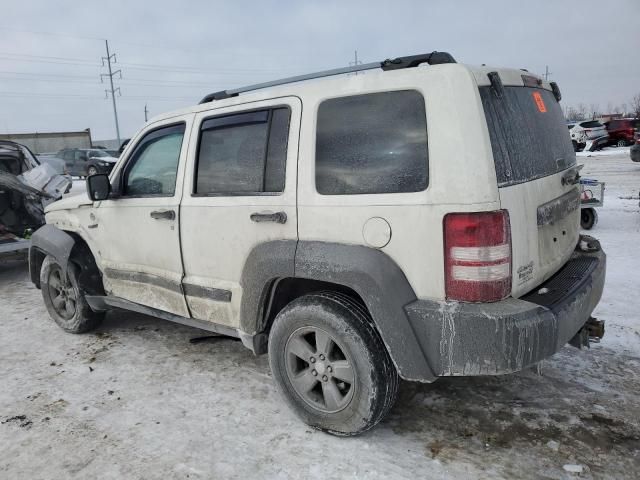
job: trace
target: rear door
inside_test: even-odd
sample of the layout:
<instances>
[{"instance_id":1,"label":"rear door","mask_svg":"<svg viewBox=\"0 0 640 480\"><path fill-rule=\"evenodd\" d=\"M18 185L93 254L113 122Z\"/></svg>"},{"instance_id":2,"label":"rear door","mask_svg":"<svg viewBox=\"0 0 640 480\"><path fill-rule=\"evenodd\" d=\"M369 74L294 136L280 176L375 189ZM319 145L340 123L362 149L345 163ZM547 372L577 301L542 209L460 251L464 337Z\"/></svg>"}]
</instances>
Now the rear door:
<instances>
[{"instance_id":1,"label":"rear door","mask_svg":"<svg viewBox=\"0 0 640 480\"><path fill-rule=\"evenodd\" d=\"M239 324L240 303L243 293L241 281L244 266L252 250L260 244L275 241L297 241L296 181L299 128L302 106L298 97L287 97L201 112L196 115L189 151L189 162L181 207L180 227L185 275L183 286L189 308L194 318L237 328Z\"/></svg>"},{"instance_id":2,"label":"rear door","mask_svg":"<svg viewBox=\"0 0 640 480\"><path fill-rule=\"evenodd\" d=\"M480 86L480 92L489 131L497 177L501 206L509 212L512 240L512 294L516 297L529 291L555 273L567 260L573 251L579 237L579 186L572 183L575 173L576 158L568 135L562 110L551 91L541 88L506 85L502 95L497 95L491 86Z\"/></svg>"}]
</instances>

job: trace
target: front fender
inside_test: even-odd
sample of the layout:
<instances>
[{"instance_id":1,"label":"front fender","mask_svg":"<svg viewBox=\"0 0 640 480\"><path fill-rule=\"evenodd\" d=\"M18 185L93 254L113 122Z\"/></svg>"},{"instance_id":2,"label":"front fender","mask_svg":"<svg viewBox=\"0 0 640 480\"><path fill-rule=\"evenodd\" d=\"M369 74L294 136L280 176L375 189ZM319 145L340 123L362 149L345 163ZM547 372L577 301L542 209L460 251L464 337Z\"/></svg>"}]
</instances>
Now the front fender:
<instances>
[{"instance_id":1,"label":"front fender","mask_svg":"<svg viewBox=\"0 0 640 480\"><path fill-rule=\"evenodd\" d=\"M61 230L53 225L47 224L36 231L31 238L31 246L29 252L29 268L31 281L39 288L40 280L40 273L42 261L46 255L50 255L54 257L63 270L66 271L70 255L76 240L66 232Z\"/></svg>"}]
</instances>

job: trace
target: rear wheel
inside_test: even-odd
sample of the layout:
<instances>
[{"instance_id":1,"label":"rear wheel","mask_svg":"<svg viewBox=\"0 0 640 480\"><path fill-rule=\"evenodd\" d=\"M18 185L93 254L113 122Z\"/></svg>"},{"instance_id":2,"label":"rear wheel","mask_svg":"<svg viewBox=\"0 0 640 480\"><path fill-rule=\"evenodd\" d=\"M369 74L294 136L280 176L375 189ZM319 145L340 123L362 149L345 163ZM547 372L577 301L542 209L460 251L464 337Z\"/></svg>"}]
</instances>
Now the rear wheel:
<instances>
[{"instance_id":1,"label":"rear wheel","mask_svg":"<svg viewBox=\"0 0 640 480\"><path fill-rule=\"evenodd\" d=\"M581 211L581 225L582 229L589 230L596 224L597 220L597 214L594 208L582 208Z\"/></svg>"},{"instance_id":2,"label":"rear wheel","mask_svg":"<svg viewBox=\"0 0 640 480\"><path fill-rule=\"evenodd\" d=\"M68 267L68 274L64 272L62 268L52 256L47 256L43 262L40 276L41 288L45 305L52 319L64 330L71 333L84 333L97 327L103 321L104 313L93 312L86 301L84 295L78 287L78 268L70 263Z\"/></svg>"},{"instance_id":3,"label":"rear wheel","mask_svg":"<svg viewBox=\"0 0 640 480\"><path fill-rule=\"evenodd\" d=\"M622 139L618 140L616 145L619 147L624 147L628 145L628 143L625 139Z\"/></svg>"},{"instance_id":4,"label":"rear wheel","mask_svg":"<svg viewBox=\"0 0 640 480\"><path fill-rule=\"evenodd\" d=\"M396 399L399 379L395 368L376 330L368 313L362 305L346 295L330 292L323 292L303 296L293 301L277 315L269 337L269 360L273 374L286 400L298 416L312 427L338 435L356 435L373 427L387 414Z\"/></svg>"}]
</instances>

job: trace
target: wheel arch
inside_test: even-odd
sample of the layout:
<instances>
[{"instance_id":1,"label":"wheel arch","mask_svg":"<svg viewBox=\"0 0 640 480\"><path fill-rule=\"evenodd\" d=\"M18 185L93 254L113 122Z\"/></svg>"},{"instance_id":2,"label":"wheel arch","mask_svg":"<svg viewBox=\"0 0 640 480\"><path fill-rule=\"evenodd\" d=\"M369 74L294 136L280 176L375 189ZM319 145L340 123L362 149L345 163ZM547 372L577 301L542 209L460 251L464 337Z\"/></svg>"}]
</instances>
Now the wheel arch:
<instances>
[{"instance_id":1,"label":"wheel arch","mask_svg":"<svg viewBox=\"0 0 640 480\"><path fill-rule=\"evenodd\" d=\"M407 380L432 381L436 378L427 361L423 350L404 307L416 300L415 294L401 269L390 257L380 250L363 246L311 241L275 241L258 245L248 257L242 274L241 331L251 338L251 345L256 353L264 353L268 329L279 309L302 294L322 290L340 291L363 303L367 309L400 375Z\"/></svg>"},{"instance_id":2,"label":"wheel arch","mask_svg":"<svg viewBox=\"0 0 640 480\"><path fill-rule=\"evenodd\" d=\"M44 259L48 255L52 256L65 272L69 269L70 264L79 268L78 282L84 293L91 295L104 295L104 290L101 273L98 268L93 254L88 244L78 233L62 230L52 225L48 224L40 228L33 234L29 254L29 264L30 278L37 288L40 288L40 273Z\"/></svg>"}]
</instances>

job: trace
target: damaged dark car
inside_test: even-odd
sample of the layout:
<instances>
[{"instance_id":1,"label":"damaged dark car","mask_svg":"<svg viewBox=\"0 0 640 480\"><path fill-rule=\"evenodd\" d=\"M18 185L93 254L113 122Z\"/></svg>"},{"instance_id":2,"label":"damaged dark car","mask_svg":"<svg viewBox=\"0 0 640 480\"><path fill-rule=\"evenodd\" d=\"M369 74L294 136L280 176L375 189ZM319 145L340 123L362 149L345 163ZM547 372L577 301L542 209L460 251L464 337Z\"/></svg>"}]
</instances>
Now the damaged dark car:
<instances>
[{"instance_id":1,"label":"damaged dark car","mask_svg":"<svg viewBox=\"0 0 640 480\"><path fill-rule=\"evenodd\" d=\"M69 191L72 184L71 179L52 163L40 163L35 156L26 146L10 141L0 141L0 254L13 252L28 248L30 234L45 224L44 209L48 204L61 198L63 194Z\"/></svg>"}]
</instances>

